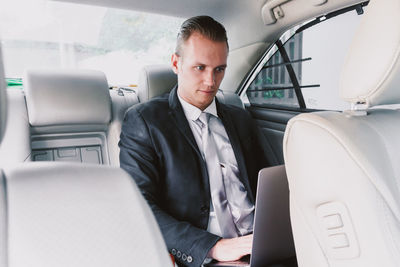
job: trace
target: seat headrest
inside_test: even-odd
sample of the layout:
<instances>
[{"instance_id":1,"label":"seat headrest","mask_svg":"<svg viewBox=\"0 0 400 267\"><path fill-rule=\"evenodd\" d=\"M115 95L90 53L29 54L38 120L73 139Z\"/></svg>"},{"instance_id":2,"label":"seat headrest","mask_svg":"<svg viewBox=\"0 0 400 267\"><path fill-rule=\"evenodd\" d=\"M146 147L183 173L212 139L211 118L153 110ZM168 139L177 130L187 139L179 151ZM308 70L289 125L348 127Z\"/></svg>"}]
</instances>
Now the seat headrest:
<instances>
[{"instance_id":1,"label":"seat headrest","mask_svg":"<svg viewBox=\"0 0 400 267\"><path fill-rule=\"evenodd\" d=\"M400 42L400 0L371 0L366 9L351 45L343 68L340 84L340 95L344 100L352 103L361 102L365 103L369 106L388 104L396 104L400 103L400 62L399 54Z\"/></svg>"},{"instance_id":2,"label":"seat headrest","mask_svg":"<svg viewBox=\"0 0 400 267\"><path fill-rule=\"evenodd\" d=\"M1 46L0 48L0 143L1 143L5 130L6 125L7 113L7 105L6 84L2 57Z\"/></svg>"},{"instance_id":3,"label":"seat headrest","mask_svg":"<svg viewBox=\"0 0 400 267\"><path fill-rule=\"evenodd\" d=\"M177 83L177 75L173 72L171 67L167 65L149 65L144 67L141 71L139 79L138 89L138 93L139 101L142 102L146 101L154 97L161 95L170 91Z\"/></svg>"},{"instance_id":4,"label":"seat headrest","mask_svg":"<svg viewBox=\"0 0 400 267\"><path fill-rule=\"evenodd\" d=\"M26 72L25 81L25 90L29 121L32 126L46 126L72 124L106 124L110 122L111 118L111 101L107 81L105 76L101 71L87 70L30 70Z\"/></svg>"}]
</instances>

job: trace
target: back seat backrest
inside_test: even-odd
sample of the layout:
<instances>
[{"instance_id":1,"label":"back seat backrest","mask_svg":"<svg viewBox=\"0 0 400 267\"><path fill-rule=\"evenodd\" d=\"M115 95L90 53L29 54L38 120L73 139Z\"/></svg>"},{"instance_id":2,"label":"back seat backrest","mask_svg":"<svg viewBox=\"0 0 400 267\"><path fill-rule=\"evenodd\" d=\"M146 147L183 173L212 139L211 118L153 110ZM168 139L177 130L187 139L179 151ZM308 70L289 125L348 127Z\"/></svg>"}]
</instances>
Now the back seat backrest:
<instances>
[{"instance_id":1,"label":"back seat backrest","mask_svg":"<svg viewBox=\"0 0 400 267\"><path fill-rule=\"evenodd\" d=\"M71 161L104 164L119 166L119 149L118 145L123 118L126 110L132 105L146 101L151 98L169 92L177 82L177 76L168 65L145 66L141 73L138 92L127 89L109 90L107 80L101 71L83 70L28 70L24 80L25 92L13 89L7 90L9 104L8 123L0 153L0 161L5 165L27 161ZM217 95L218 100L223 103L236 105L243 108L243 103L235 93L224 93L220 90Z\"/></svg>"},{"instance_id":2,"label":"back seat backrest","mask_svg":"<svg viewBox=\"0 0 400 267\"><path fill-rule=\"evenodd\" d=\"M25 92L31 136L32 161L70 161L103 164L119 165L119 155L118 142L123 114L128 107L138 102L135 92L109 92L108 84L105 76L101 71L85 70L32 70L27 72L25 81Z\"/></svg>"},{"instance_id":3,"label":"back seat backrest","mask_svg":"<svg viewBox=\"0 0 400 267\"><path fill-rule=\"evenodd\" d=\"M136 91L120 88L117 90L109 90L112 104L112 119L109 125L107 135L107 141L110 160L110 164L114 166L119 166L119 148L118 144L120 137L121 130L122 124L126 110L133 105L138 103L139 101Z\"/></svg>"},{"instance_id":4,"label":"back seat backrest","mask_svg":"<svg viewBox=\"0 0 400 267\"><path fill-rule=\"evenodd\" d=\"M169 65L148 65L143 67L140 73L139 78L138 89L139 87L138 93L140 102L144 102L154 97L162 95L169 92L177 83L177 76Z\"/></svg>"}]
</instances>

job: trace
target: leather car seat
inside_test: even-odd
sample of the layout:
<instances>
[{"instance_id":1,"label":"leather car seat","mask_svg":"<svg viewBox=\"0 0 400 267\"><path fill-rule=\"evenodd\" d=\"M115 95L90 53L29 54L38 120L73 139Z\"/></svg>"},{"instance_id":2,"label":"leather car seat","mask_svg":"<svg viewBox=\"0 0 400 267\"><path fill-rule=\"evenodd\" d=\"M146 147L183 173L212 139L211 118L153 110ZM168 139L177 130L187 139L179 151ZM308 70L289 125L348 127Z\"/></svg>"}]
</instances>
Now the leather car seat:
<instances>
[{"instance_id":1,"label":"leather car seat","mask_svg":"<svg viewBox=\"0 0 400 267\"><path fill-rule=\"evenodd\" d=\"M105 75L101 71L89 70L59 69L55 70L46 69L40 70L27 70L25 77L25 93L30 132L30 139L32 150L32 161L71 161L119 166L119 149L118 144L124 112L131 106L139 102L135 91L110 90Z\"/></svg>"},{"instance_id":2,"label":"leather car seat","mask_svg":"<svg viewBox=\"0 0 400 267\"><path fill-rule=\"evenodd\" d=\"M374 267L379 266L392 267L399 266L400 258L400 126L400 111L382 108L378 105L400 104L400 0L371 0L365 11L343 67L340 86L340 96L352 104L352 109L344 112L318 112L299 115L289 121L284 138L284 155L290 190L291 219L299 266L304 267Z\"/></svg>"}]
</instances>

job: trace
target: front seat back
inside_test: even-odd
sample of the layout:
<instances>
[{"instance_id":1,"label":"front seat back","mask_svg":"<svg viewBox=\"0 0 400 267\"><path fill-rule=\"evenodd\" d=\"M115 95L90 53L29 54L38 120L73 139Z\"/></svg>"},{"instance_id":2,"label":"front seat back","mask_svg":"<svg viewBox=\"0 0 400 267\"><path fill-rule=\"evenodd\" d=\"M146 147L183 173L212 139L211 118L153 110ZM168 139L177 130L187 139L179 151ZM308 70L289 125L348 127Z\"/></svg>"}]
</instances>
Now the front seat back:
<instances>
[{"instance_id":1,"label":"front seat back","mask_svg":"<svg viewBox=\"0 0 400 267\"><path fill-rule=\"evenodd\" d=\"M400 104L400 0L371 0L366 10L344 65L340 87L342 98L352 103L353 109L343 112L319 112L300 115L289 121L284 138L284 155L290 189L291 219L299 266L338 267L368 267L377 266L394 267L399 265L400 259L400 137L400 110L382 109L377 105Z\"/></svg>"},{"instance_id":2,"label":"front seat back","mask_svg":"<svg viewBox=\"0 0 400 267\"><path fill-rule=\"evenodd\" d=\"M112 167L77 163L31 162L12 168L6 168L0 175L0 206L4 216L0 217L3 226L0 236L2 240L0 244L8 257L6 267L31 266L36 267L105 266L156 266L160 267L172 266L167 250L157 223L151 211L131 177L121 169Z\"/></svg>"}]
</instances>

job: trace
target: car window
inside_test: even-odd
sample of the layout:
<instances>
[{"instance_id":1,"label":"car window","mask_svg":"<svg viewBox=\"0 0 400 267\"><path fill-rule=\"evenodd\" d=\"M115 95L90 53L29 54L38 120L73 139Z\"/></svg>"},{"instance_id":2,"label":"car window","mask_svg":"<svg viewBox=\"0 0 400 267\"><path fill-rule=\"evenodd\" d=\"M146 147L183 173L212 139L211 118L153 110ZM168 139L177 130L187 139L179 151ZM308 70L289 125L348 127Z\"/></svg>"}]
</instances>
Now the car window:
<instances>
[{"instance_id":1,"label":"car window","mask_svg":"<svg viewBox=\"0 0 400 267\"><path fill-rule=\"evenodd\" d=\"M352 10L328 19L324 17L317 18L318 22L305 23L294 28L284 34L268 52L248 84L244 100L252 105L284 108L328 110L344 110L350 108L348 103L339 98L339 81L341 68L343 64L353 35L359 23L362 11Z\"/></svg>"},{"instance_id":2,"label":"car window","mask_svg":"<svg viewBox=\"0 0 400 267\"><path fill-rule=\"evenodd\" d=\"M23 77L25 70L31 68L57 68L61 67L72 68L97 69L105 72L110 84L117 85L131 85L137 83L139 70L145 65L152 64L168 64L175 45L176 30L184 19L119 9L42 0L6 0L1 4L0 13L0 30L6 77L15 79ZM14 79L8 83L10 88L16 88ZM23 9L17 8L23 4Z\"/></svg>"},{"instance_id":3,"label":"car window","mask_svg":"<svg viewBox=\"0 0 400 267\"><path fill-rule=\"evenodd\" d=\"M6 78L6 82L7 88L16 89L23 89L23 87L22 78Z\"/></svg>"}]
</instances>

